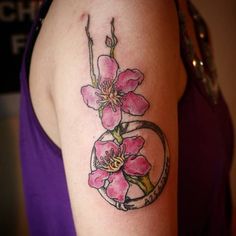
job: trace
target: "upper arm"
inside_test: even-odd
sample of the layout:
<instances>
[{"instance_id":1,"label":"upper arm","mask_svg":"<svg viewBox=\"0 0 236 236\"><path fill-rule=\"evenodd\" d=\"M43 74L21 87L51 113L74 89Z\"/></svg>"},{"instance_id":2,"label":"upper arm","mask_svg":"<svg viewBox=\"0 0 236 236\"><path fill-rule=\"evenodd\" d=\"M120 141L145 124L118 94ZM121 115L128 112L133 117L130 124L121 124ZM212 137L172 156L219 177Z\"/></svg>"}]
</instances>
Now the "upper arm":
<instances>
[{"instance_id":1,"label":"upper arm","mask_svg":"<svg viewBox=\"0 0 236 236\"><path fill-rule=\"evenodd\" d=\"M177 148L178 144L177 123L177 79L179 71L179 57L177 21L173 1L111 1L82 1L76 5L77 9L66 19L59 19L62 23L60 31L61 37L55 42L55 68L52 86L52 93L57 115L61 146L75 225L79 235L176 235L177 219ZM114 51L114 58L109 47L105 45L106 34L112 38L111 31L111 21L114 17L115 35L118 41ZM88 40L85 30L89 13L90 17L89 33L93 41L93 56L94 70L90 74L92 59L89 53ZM114 36L113 43L117 40Z\"/></svg>"}]
</instances>

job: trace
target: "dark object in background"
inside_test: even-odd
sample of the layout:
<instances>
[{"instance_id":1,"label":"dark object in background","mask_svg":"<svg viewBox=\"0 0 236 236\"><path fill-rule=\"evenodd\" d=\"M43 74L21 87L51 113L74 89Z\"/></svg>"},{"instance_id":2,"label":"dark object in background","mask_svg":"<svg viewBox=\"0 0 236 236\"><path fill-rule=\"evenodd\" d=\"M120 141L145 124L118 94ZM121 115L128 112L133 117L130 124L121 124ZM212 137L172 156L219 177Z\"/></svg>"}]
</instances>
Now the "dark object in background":
<instances>
[{"instance_id":1,"label":"dark object in background","mask_svg":"<svg viewBox=\"0 0 236 236\"><path fill-rule=\"evenodd\" d=\"M38 11L41 1L42 0L0 0L0 66L0 93L16 92L20 90L19 76L20 68L25 45L26 44L27 36L30 30L33 21Z\"/></svg>"}]
</instances>

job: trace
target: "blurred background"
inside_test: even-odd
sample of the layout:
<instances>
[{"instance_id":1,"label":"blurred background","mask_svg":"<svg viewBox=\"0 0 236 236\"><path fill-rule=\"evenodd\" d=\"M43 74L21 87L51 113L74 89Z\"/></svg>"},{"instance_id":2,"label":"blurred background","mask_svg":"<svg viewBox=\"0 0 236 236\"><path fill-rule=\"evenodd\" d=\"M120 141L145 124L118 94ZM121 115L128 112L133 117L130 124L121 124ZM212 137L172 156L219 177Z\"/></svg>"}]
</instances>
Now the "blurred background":
<instances>
[{"instance_id":1,"label":"blurred background","mask_svg":"<svg viewBox=\"0 0 236 236\"><path fill-rule=\"evenodd\" d=\"M13 0L0 0L0 49L1 75L0 79L1 83L0 90L0 235L28 236L28 228L24 205L22 182L19 154L18 136L19 126L18 122L19 114L19 72L22 55L31 24L36 15L40 5L40 1L34 0L21 1ZM206 20L211 31L216 65L218 72L219 82L224 95L229 107L233 120L236 134L236 0L192 0ZM231 173L232 196L234 205L234 209L236 209L236 151L235 151L233 167Z\"/></svg>"},{"instance_id":2,"label":"blurred background","mask_svg":"<svg viewBox=\"0 0 236 236\"><path fill-rule=\"evenodd\" d=\"M19 111L19 72L23 53L28 34L33 21L36 16L41 2L37 0L24 0L20 1L14 0L0 0L0 60L1 64L0 69L1 75L0 79L1 83L0 88L0 235L13 236L28 236L28 228L24 205L21 173L19 155L19 147L18 143L19 139L18 135L19 131L19 123L18 125Z\"/></svg>"}]
</instances>

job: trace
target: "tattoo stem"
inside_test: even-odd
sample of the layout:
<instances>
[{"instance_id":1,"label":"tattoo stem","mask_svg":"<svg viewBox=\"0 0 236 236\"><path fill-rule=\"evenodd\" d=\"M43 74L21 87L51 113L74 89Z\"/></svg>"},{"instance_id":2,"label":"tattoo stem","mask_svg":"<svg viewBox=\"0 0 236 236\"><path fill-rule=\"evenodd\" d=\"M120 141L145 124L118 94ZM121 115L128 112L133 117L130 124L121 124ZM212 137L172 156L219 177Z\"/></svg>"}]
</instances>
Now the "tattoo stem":
<instances>
[{"instance_id":1,"label":"tattoo stem","mask_svg":"<svg viewBox=\"0 0 236 236\"><path fill-rule=\"evenodd\" d=\"M123 138L120 133L120 129L118 125L114 130L111 131L112 136L116 139L116 140L120 145L123 141Z\"/></svg>"},{"instance_id":2,"label":"tattoo stem","mask_svg":"<svg viewBox=\"0 0 236 236\"><path fill-rule=\"evenodd\" d=\"M108 35L106 38L106 41L105 42L106 46L110 48L110 57L114 58L114 51L116 46L118 42L118 40L116 36L115 35L114 19L113 17L110 24L111 24L111 39Z\"/></svg>"},{"instance_id":3,"label":"tattoo stem","mask_svg":"<svg viewBox=\"0 0 236 236\"><path fill-rule=\"evenodd\" d=\"M97 81L96 76L94 71L93 56L93 51L92 49L93 45L93 41L91 37L89 32L90 20L90 15L88 15L87 25L86 25L85 29L88 40L89 56L90 71L90 75L93 87L97 87Z\"/></svg>"},{"instance_id":4,"label":"tattoo stem","mask_svg":"<svg viewBox=\"0 0 236 236\"><path fill-rule=\"evenodd\" d=\"M154 189L154 185L151 182L148 174L144 176L133 177L126 175L127 180L134 184L138 185L142 191L143 191L145 195L147 195Z\"/></svg>"},{"instance_id":5,"label":"tattoo stem","mask_svg":"<svg viewBox=\"0 0 236 236\"><path fill-rule=\"evenodd\" d=\"M110 56L114 58L114 53L115 47L118 41L116 36L115 35L114 19L115 18L112 18L111 25L111 34L113 43L110 51Z\"/></svg>"},{"instance_id":6,"label":"tattoo stem","mask_svg":"<svg viewBox=\"0 0 236 236\"><path fill-rule=\"evenodd\" d=\"M152 184L148 175L146 175L144 176L139 177L139 180L141 184L144 188L141 189L146 193L144 194L148 195L154 188L153 184Z\"/></svg>"},{"instance_id":7,"label":"tattoo stem","mask_svg":"<svg viewBox=\"0 0 236 236\"><path fill-rule=\"evenodd\" d=\"M112 47L110 50L110 55L113 59L114 57L114 49L116 48Z\"/></svg>"}]
</instances>

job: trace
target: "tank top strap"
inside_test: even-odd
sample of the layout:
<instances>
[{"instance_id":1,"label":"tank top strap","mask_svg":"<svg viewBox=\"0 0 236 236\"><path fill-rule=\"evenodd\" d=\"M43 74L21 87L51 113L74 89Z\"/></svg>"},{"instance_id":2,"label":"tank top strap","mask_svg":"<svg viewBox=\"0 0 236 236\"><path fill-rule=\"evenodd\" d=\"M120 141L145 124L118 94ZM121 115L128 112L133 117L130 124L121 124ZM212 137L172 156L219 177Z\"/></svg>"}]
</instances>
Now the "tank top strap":
<instances>
[{"instance_id":1,"label":"tank top strap","mask_svg":"<svg viewBox=\"0 0 236 236\"><path fill-rule=\"evenodd\" d=\"M51 139L47 134L41 125L41 124L34 110L33 103L32 103L29 85L30 63L33 51L34 46L40 30L45 17L52 2L52 0L47 0L42 3L42 4L36 17L34 21L27 39L27 41L24 53L22 62L20 75L21 93L21 101L22 103L24 99L25 104L24 105L24 109L27 110L27 113L30 118L28 122L32 124L30 125L35 128L39 134L43 137L43 139L51 149L55 151L58 155L59 157L61 154L61 150Z\"/></svg>"}]
</instances>

